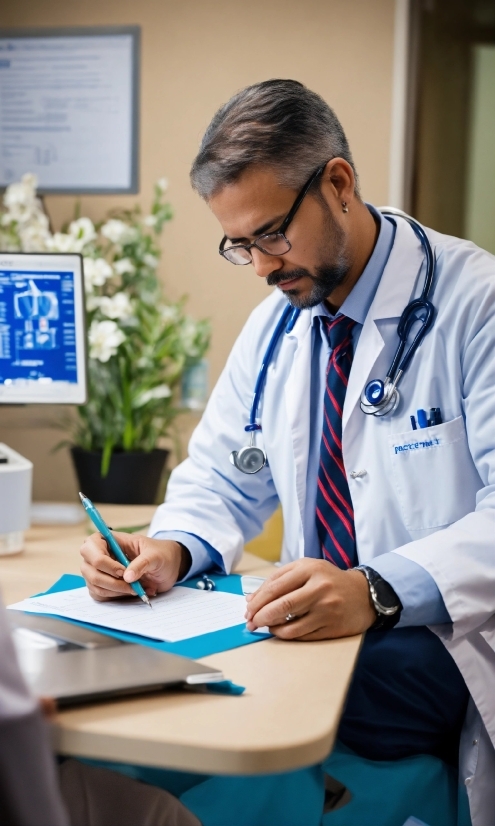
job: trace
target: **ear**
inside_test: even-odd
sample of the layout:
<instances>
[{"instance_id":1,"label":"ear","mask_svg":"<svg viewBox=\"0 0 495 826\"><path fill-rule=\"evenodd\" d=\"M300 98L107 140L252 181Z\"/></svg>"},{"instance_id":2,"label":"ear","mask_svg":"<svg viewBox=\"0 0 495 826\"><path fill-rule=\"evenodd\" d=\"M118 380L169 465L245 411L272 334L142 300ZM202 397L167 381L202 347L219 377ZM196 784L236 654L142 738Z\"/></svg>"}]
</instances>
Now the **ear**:
<instances>
[{"instance_id":1,"label":"ear","mask_svg":"<svg viewBox=\"0 0 495 826\"><path fill-rule=\"evenodd\" d=\"M336 201L340 204L344 202L349 205L355 197L355 177L354 172L350 164L342 158L337 157L330 160L327 164L322 174L321 190L328 202Z\"/></svg>"}]
</instances>

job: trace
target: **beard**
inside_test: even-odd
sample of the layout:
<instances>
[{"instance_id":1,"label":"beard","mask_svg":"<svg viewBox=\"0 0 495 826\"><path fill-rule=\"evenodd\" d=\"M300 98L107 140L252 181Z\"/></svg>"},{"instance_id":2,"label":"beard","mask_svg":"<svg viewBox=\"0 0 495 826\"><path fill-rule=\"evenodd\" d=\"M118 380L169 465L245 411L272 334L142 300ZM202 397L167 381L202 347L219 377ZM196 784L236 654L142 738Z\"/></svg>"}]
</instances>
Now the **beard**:
<instances>
[{"instance_id":1,"label":"beard","mask_svg":"<svg viewBox=\"0 0 495 826\"><path fill-rule=\"evenodd\" d=\"M308 277L312 282L312 287L309 294L300 296L297 289L284 291L291 305L299 309L309 309L316 306L329 297L334 290L344 282L350 268L350 264L345 249L345 233L335 220L328 206L324 203L325 212L324 245L320 250L320 258L324 261L311 272L303 267L283 272L278 271L271 273L266 279L267 286L276 286L282 283L301 277ZM333 252L334 261L329 260Z\"/></svg>"},{"instance_id":2,"label":"beard","mask_svg":"<svg viewBox=\"0 0 495 826\"><path fill-rule=\"evenodd\" d=\"M349 269L347 263L339 264L323 264L316 267L316 274L312 274L306 268L298 268L282 274L272 273L266 280L268 286L272 286L301 277L308 277L312 282L310 293L300 296L297 289L283 291L291 305L299 309L309 309L318 305L328 298L335 289L342 284L346 277Z\"/></svg>"}]
</instances>

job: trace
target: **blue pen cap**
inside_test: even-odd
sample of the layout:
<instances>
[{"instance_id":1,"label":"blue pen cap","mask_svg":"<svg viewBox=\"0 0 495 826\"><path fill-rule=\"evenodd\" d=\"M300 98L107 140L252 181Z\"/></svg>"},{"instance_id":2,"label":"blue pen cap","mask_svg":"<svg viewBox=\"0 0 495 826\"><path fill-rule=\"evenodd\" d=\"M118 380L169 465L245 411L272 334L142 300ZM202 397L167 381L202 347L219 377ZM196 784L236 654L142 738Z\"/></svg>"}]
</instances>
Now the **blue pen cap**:
<instances>
[{"instance_id":1,"label":"blue pen cap","mask_svg":"<svg viewBox=\"0 0 495 826\"><path fill-rule=\"evenodd\" d=\"M427 428L428 426L428 417L426 411L422 409L418 409L417 412L417 422L419 427L422 428Z\"/></svg>"}]
</instances>

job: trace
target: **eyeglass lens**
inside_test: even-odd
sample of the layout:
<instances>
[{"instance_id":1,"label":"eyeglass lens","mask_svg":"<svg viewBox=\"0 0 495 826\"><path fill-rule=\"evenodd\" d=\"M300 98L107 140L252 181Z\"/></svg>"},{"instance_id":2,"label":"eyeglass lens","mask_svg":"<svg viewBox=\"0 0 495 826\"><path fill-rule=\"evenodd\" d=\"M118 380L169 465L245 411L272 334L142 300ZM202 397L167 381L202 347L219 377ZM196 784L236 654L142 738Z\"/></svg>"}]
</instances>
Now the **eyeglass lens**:
<instances>
[{"instance_id":1,"label":"eyeglass lens","mask_svg":"<svg viewBox=\"0 0 495 826\"><path fill-rule=\"evenodd\" d=\"M231 262L235 264L247 264L252 262L251 246L255 246L261 251L270 255L280 255L284 254L290 250L290 244L285 236L281 233L272 233L260 237L251 245L247 248L241 245L234 245L231 247L226 246L223 251L224 256Z\"/></svg>"}]
</instances>

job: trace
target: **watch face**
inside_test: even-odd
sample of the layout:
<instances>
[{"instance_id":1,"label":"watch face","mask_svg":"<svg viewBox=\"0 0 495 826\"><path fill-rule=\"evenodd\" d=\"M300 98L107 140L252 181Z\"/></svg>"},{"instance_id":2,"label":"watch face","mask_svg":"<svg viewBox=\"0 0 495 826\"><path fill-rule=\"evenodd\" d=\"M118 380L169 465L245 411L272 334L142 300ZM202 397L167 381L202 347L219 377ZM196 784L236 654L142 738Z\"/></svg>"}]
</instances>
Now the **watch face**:
<instances>
[{"instance_id":1,"label":"watch face","mask_svg":"<svg viewBox=\"0 0 495 826\"><path fill-rule=\"evenodd\" d=\"M397 596L393 589L386 581L379 577L373 584L378 601L386 609L398 608L399 604Z\"/></svg>"}]
</instances>

